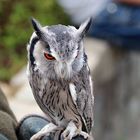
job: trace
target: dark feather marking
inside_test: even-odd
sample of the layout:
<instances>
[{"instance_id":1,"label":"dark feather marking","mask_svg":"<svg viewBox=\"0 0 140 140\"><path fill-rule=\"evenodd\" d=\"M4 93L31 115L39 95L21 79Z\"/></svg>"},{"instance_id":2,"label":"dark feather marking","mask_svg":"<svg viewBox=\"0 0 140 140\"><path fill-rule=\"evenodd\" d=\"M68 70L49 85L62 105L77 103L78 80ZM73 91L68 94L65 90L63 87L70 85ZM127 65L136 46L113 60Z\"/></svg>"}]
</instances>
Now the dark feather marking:
<instances>
[{"instance_id":1,"label":"dark feather marking","mask_svg":"<svg viewBox=\"0 0 140 140\"><path fill-rule=\"evenodd\" d=\"M67 107L65 103L64 106L64 110L67 110Z\"/></svg>"},{"instance_id":2,"label":"dark feather marking","mask_svg":"<svg viewBox=\"0 0 140 140\"><path fill-rule=\"evenodd\" d=\"M59 101L59 96L57 94L57 101L56 101L58 105Z\"/></svg>"},{"instance_id":3,"label":"dark feather marking","mask_svg":"<svg viewBox=\"0 0 140 140\"><path fill-rule=\"evenodd\" d=\"M50 97L51 99L50 95L51 94L47 95L47 97L45 103L45 104L49 105L50 103Z\"/></svg>"},{"instance_id":4,"label":"dark feather marking","mask_svg":"<svg viewBox=\"0 0 140 140\"><path fill-rule=\"evenodd\" d=\"M32 39L30 48L29 52L30 50L30 55L29 55L32 67L33 66L34 68L35 64L34 63L35 59L33 55L34 48L36 43L37 43L39 39L40 38L36 37Z\"/></svg>"},{"instance_id":5,"label":"dark feather marking","mask_svg":"<svg viewBox=\"0 0 140 140\"><path fill-rule=\"evenodd\" d=\"M65 106L66 105L62 104L62 107L65 112Z\"/></svg>"},{"instance_id":6,"label":"dark feather marking","mask_svg":"<svg viewBox=\"0 0 140 140\"><path fill-rule=\"evenodd\" d=\"M51 106L49 105L45 107L48 107L48 109L51 114L51 115L55 117L54 112L51 108Z\"/></svg>"},{"instance_id":7,"label":"dark feather marking","mask_svg":"<svg viewBox=\"0 0 140 140\"><path fill-rule=\"evenodd\" d=\"M62 111L60 110L62 109L59 109L61 117L63 115Z\"/></svg>"},{"instance_id":8,"label":"dark feather marking","mask_svg":"<svg viewBox=\"0 0 140 140\"><path fill-rule=\"evenodd\" d=\"M43 88L43 94L41 99L43 99L46 94L45 88Z\"/></svg>"},{"instance_id":9,"label":"dark feather marking","mask_svg":"<svg viewBox=\"0 0 140 140\"><path fill-rule=\"evenodd\" d=\"M55 98L55 94L54 96L53 94L51 102L52 106L55 106L55 101L54 103L56 96Z\"/></svg>"},{"instance_id":10,"label":"dark feather marking","mask_svg":"<svg viewBox=\"0 0 140 140\"><path fill-rule=\"evenodd\" d=\"M58 120L62 121L64 118L64 113L61 118Z\"/></svg>"},{"instance_id":11,"label":"dark feather marking","mask_svg":"<svg viewBox=\"0 0 140 140\"><path fill-rule=\"evenodd\" d=\"M87 62L87 56L84 52L84 62Z\"/></svg>"},{"instance_id":12,"label":"dark feather marking","mask_svg":"<svg viewBox=\"0 0 140 140\"><path fill-rule=\"evenodd\" d=\"M59 107L58 117L63 115L62 114L62 113L60 108Z\"/></svg>"}]
</instances>

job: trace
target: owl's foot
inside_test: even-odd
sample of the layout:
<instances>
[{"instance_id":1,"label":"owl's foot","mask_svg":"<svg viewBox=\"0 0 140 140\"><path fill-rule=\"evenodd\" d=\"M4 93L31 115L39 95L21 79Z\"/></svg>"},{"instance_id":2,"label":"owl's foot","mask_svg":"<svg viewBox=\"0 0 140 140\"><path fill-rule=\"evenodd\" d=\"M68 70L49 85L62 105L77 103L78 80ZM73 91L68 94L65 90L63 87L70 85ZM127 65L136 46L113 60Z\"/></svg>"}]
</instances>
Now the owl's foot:
<instances>
[{"instance_id":1,"label":"owl's foot","mask_svg":"<svg viewBox=\"0 0 140 140\"><path fill-rule=\"evenodd\" d=\"M58 126L57 126L52 123L47 124L45 127L44 127L37 133L33 135L30 139L31 140L39 140L44 136L46 136L50 134L50 132L52 132L58 129Z\"/></svg>"},{"instance_id":2,"label":"owl's foot","mask_svg":"<svg viewBox=\"0 0 140 140\"><path fill-rule=\"evenodd\" d=\"M80 135L84 137L84 139L89 140L90 140L90 135L87 133L83 131L82 131L79 133L77 134Z\"/></svg>"},{"instance_id":3,"label":"owl's foot","mask_svg":"<svg viewBox=\"0 0 140 140\"><path fill-rule=\"evenodd\" d=\"M84 137L84 139L90 139L90 138L89 134L83 131L82 131L76 127L74 123L71 121L61 135L64 140L70 140L74 137L78 135L80 135Z\"/></svg>"}]
</instances>

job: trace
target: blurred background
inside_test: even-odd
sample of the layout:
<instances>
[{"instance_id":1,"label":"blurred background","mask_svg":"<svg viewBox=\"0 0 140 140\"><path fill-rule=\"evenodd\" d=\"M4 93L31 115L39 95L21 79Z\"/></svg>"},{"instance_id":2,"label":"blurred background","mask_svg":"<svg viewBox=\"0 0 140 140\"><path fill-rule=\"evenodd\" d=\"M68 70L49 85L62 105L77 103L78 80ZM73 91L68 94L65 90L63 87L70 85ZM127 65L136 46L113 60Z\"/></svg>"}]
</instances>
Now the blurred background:
<instances>
[{"instance_id":1,"label":"blurred background","mask_svg":"<svg viewBox=\"0 0 140 140\"><path fill-rule=\"evenodd\" d=\"M92 75L94 82L94 94L95 98L94 115L94 128L93 128L95 140L140 140L140 56L139 52L140 48L140 0L77 0L79 1L71 0L46 0L48 1L40 0L41 1L33 0L28 1L20 0L0 0L0 87L4 92L9 101L10 105L18 120L29 114L39 114L43 115L42 111L40 110L33 97L26 74L27 55L26 46L33 31L30 22L30 17L34 17L44 25L61 24L78 26L89 17L94 18L89 32L84 41L84 45L88 56L88 62L90 66Z\"/></svg>"}]
</instances>

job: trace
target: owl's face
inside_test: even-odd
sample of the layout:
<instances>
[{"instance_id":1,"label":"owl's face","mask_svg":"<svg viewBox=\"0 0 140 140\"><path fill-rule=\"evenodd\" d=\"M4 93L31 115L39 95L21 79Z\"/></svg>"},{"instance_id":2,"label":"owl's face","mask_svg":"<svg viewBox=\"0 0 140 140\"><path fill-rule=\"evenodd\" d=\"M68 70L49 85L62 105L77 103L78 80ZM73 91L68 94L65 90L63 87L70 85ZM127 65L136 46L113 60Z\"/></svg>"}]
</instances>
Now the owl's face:
<instances>
[{"instance_id":1,"label":"owl's face","mask_svg":"<svg viewBox=\"0 0 140 140\"><path fill-rule=\"evenodd\" d=\"M32 23L35 30L35 32L32 36L30 41L29 56L30 59L30 52L33 40L34 39L36 38L37 40L34 46L34 50L32 49L33 56L32 57L34 58L35 70L39 69L41 72L49 78L55 79L58 78L69 79L71 78L80 71L83 66L85 58L83 44L82 40L85 33L88 29L91 21L89 20L82 24L79 29L74 28L76 27L71 26L57 25L42 27L41 26L35 19L32 19Z\"/></svg>"}]
</instances>

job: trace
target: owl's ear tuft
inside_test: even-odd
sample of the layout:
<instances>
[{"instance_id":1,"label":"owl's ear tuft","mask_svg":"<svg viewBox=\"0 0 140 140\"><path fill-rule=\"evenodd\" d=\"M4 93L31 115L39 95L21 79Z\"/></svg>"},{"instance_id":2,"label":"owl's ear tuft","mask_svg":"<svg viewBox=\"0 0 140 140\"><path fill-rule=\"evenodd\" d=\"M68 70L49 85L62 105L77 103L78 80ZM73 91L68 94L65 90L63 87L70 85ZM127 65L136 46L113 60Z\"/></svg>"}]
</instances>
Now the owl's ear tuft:
<instances>
[{"instance_id":1,"label":"owl's ear tuft","mask_svg":"<svg viewBox=\"0 0 140 140\"><path fill-rule=\"evenodd\" d=\"M92 22L92 18L88 18L84 23L82 23L77 31L77 36L81 39L83 39L84 35L85 36L89 29Z\"/></svg>"},{"instance_id":2,"label":"owl's ear tuft","mask_svg":"<svg viewBox=\"0 0 140 140\"><path fill-rule=\"evenodd\" d=\"M41 29L42 27L38 21L32 17L31 20L32 25L36 33L39 38L41 37L42 33Z\"/></svg>"}]
</instances>

